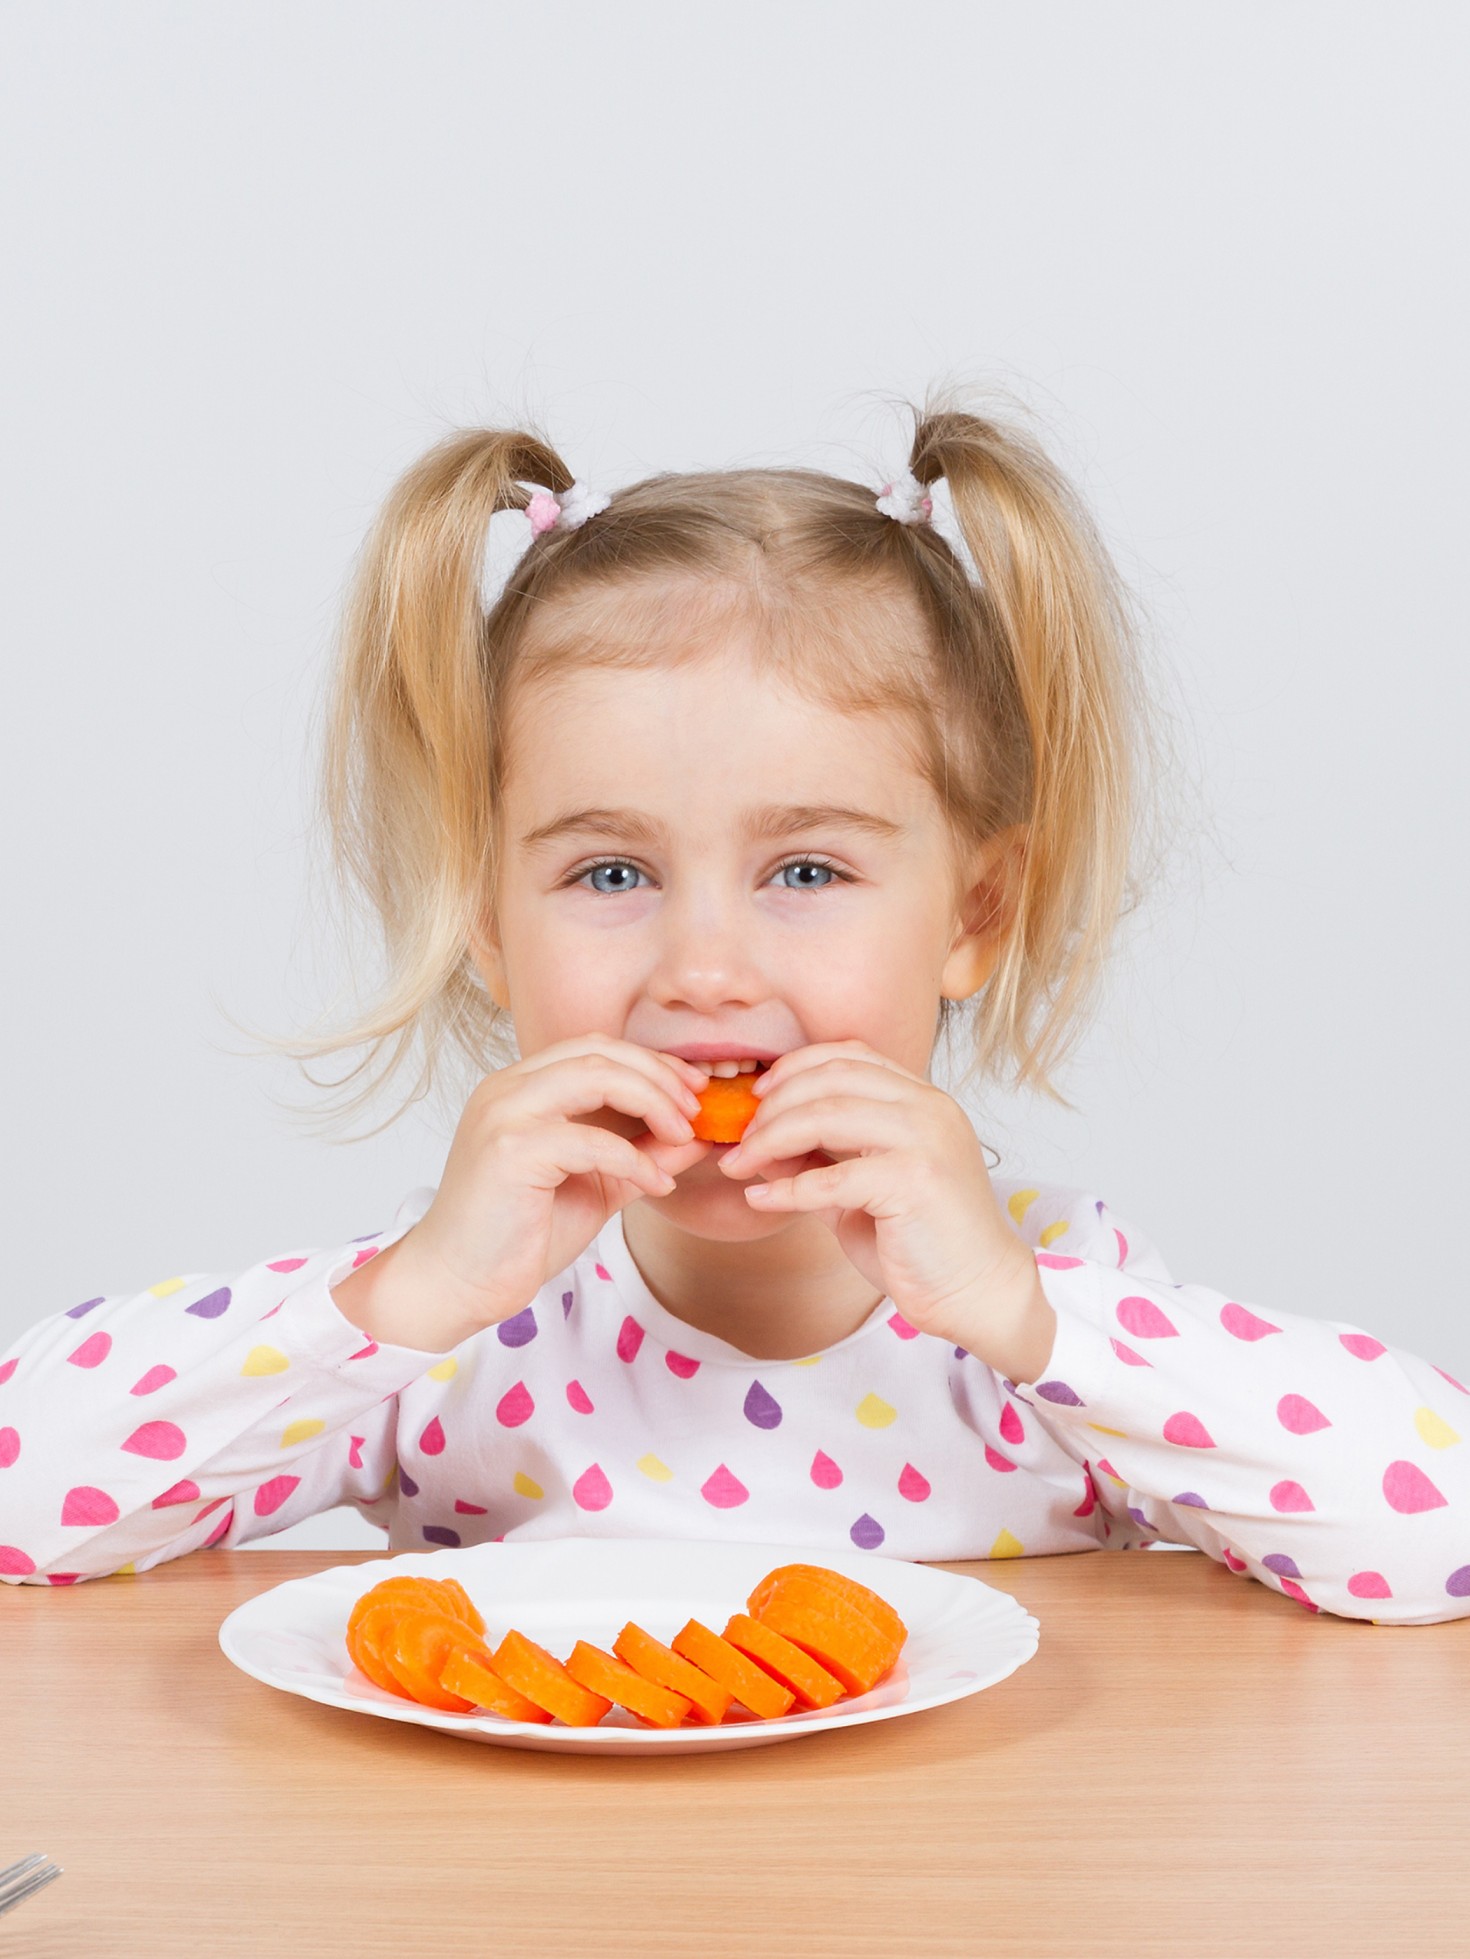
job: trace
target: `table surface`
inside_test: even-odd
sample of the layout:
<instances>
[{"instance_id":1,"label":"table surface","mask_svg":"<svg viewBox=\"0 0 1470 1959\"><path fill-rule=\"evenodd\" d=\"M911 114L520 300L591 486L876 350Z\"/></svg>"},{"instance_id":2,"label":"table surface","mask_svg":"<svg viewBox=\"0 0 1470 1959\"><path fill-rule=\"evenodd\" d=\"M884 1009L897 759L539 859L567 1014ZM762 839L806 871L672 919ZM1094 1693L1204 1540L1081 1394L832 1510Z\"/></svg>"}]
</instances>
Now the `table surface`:
<instances>
[{"instance_id":1,"label":"table surface","mask_svg":"<svg viewBox=\"0 0 1470 1959\"><path fill-rule=\"evenodd\" d=\"M1315 1613L1194 1553L1107 1553L943 1564L1016 1597L1041 1623L1039 1652L1008 1679L963 1700L903 1717L729 1753L595 1758L489 1746L329 1707L261 1685L225 1660L216 1636L227 1613L262 1590L335 1564L383 1561L380 1552L198 1552L145 1573L60 1587L0 1586L0 1866L43 1850L65 1874L0 1921L0 1952L35 1959L162 1959L435 1953L571 1959L832 1959L999 1955L1036 1959L1457 1953L1470 1948L1470 1621L1392 1628Z\"/></svg>"}]
</instances>

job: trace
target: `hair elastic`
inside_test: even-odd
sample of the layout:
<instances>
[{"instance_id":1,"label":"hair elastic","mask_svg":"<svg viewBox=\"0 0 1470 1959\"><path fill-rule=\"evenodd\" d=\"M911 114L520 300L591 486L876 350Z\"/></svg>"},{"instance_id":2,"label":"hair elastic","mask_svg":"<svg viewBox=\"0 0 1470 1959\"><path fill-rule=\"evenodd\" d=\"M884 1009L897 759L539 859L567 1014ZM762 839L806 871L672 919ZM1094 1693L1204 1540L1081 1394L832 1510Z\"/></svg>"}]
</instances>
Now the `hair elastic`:
<instances>
[{"instance_id":1,"label":"hair elastic","mask_svg":"<svg viewBox=\"0 0 1470 1959\"><path fill-rule=\"evenodd\" d=\"M552 528L575 529L609 505L610 496L590 490L585 483L578 481L560 497L540 488L530 498L524 509L530 521L533 538Z\"/></svg>"},{"instance_id":2,"label":"hair elastic","mask_svg":"<svg viewBox=\"0 0 1470 1959\"><path fill-rule=\"evenodd\" d=\"M925 488L909 470L905 469L891 482L884 485L876 500L877 509L901 523L910 524L925 522L932 520L933 501Z\"/></svg>"}]
</instances>

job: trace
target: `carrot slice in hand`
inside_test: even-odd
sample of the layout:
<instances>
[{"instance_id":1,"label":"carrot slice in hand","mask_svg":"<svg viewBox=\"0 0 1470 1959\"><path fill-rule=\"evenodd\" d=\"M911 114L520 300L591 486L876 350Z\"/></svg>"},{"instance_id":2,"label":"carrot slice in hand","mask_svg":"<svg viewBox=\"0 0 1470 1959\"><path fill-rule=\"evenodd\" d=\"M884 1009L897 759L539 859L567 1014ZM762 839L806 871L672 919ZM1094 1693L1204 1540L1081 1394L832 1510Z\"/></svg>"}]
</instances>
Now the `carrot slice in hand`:
<instances>
[{"instance_id":1,"label":"carrot slice in hand","mask_svg":"<svg viewBox=\"0 0 1470 1959\"><path fill-rule=\"evenodd\" d=\"M654 1638L632 1622L628 1622L614 1641L614 1653L645 1679L684 1697L690 1702L690 1717L697 1723L713 1725L721 1723L734 1693L717 1682L697 1666Z\"/></svg>"},{"instance_id":2,"label":"carrot slice in hand","mask_svg":"<svg viewBox=\"0 0 1470 1959\"><path fill-rule=\"evenodd\" d=\"M723 1637L692 1617L670 1643L673 1651L701 1669L736 1698L751 1713L761 1719L780 1718L794 1705L795 1694Z\"/></svg>"},{"instance_id":3,"label":"carrot slice in hand","mask_svg":"<svg viewBox=\"0 0 1470 1959\"><path fill-rule=\"evenodd\" d=\"M549 1712L527 1698L493 1672L489 1653L461 1646L453 1649L440 1673L440 1684L448 1691L463 1695L479 1706L505 1718L547 1724L554 1718Z\"/></svg>"},{"instance_id":4,"label":"carrot slice in hand","mask_svg":"<svg viewBox=\"0 0 1470 1959\"><path fill-rule=\"evenodd\" d=\"M600 1722L612 1706L612 1698L584 1687L547 1649L511 1628L491 1657L491 1667L497 1676L569 1726L591 1726Z\"/></svg>"},{"instance_id":5,"label":"carrot slice in hand","mask_svg":"<svg viewBox=\"0 0 1470 1959\"><path fill-rule=\"evenodd\" d=\"M881 1634L866 1614L817 1581L786 1575L764 1601L757 1622L772 1629L813 1657L840 1681L847 1693L864 1695L891 1669L899 1651L894 1642Z\"/></svg>"},{"instance_id":6,"label":"carrot slice in hand","mask_svg":"<svg viewBox=\"0 0 1470 1959\"><path fill-rule=\"evenodd\" d=\"M749 1596L747 1608L750 1615L759 1619L763 1604L778 1583L788 1577L800 1577L820 1582L855 1606L866 1612L880 1631L901 1649L908 1636L907 1626L893 1607L877 1593L851 1578L825 1567L801 1564L794 1564L776 1568L766 1575Z\"/></svg>"},{"instance_id":7,"label":"carrot slice in hand","mask_svg":"<svg viewBox=\"0 0 1470 1959\"><path fill-rule=\"evenodd\" d=\"M705 1089L698 1093L700 1111L691 1119L694 1137L715 1142L734 1142L739 1140L760 1107L760 1102L751 1091L750 1083L755 1077L738 1075L732 1078L712 1077Z\"/></svg>"},{"instance_id":8,"label":"carrot slice in hand","mask_svg":"<svg viewBox=\"0 0 1470 1959\"><path fill-rule=\"evenodd\" d=\"M692 1703L683 1695L652 1682L621 1660L586 1641L578 1640L566 1662L566 1669L579 1684L625 1708L651 1725L662 1728L676 1728L690 1711Z\"/></svg>"},{"instance_id":9,"label":"carrot slice in hand","mask_svg":"<svg viewBox=\"0 0 1470 1959\"><path fill-rule=\"evenodd\" d=\"M743 1614L733 1614L727 1624L722 1637L756 1662L792 1693L802 1708L824 1708L832 1704L844 1694L842 1682L797 1645L762 1622Z\"/></svg>"}]
</instances>

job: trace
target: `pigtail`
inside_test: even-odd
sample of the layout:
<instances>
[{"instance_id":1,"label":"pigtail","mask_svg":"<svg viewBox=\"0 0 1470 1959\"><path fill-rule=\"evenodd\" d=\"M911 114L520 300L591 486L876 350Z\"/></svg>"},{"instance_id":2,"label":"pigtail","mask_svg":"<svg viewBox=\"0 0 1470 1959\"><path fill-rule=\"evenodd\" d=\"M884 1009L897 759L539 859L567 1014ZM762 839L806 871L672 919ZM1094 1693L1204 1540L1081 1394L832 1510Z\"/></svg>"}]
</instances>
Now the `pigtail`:
<instances>
[{"instance_id":1,"label":"pigtail","mask_svg":"<svg viewBox=\"0 0 1470 1959\"><path fill-rule=\"evenodd\" d=\"M1016 810L1024 835L1020 875L1013 889L1007 939L980 1009L981 1064L1003 1054L1017 1059L1016 1082L1035 1085L1060 1102L1048 1074L1089 1012L1117 920L1136 901L1129 885L1136 770L1131 738L1144 722L1135 699L1129 595L1083 502L1043 450L1016 426L946 409L918 419L909 468L925 486L945 478L957 524L979 579L980 642L1002 663L1019 707L1025 750Z\"/></svg>"}]
</instances>

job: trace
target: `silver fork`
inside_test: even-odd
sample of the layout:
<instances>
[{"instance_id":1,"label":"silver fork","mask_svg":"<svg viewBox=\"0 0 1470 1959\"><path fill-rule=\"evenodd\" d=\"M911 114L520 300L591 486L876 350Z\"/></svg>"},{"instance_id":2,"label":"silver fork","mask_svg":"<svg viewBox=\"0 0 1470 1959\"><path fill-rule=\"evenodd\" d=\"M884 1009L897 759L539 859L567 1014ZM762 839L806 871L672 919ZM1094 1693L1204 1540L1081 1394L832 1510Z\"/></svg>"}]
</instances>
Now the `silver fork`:
<instances>
[{"instance_id":1,"label":"silver fork","mask_svg":"<svg viewBox=\"0 0 1470 1959\"><path fill-rule=\"evenodd\" d=\"M0 1871L0 1916L62 1874L62 1868L50 1862L42 1852L33 1854Z\"/></svg>"}]
</instances>

